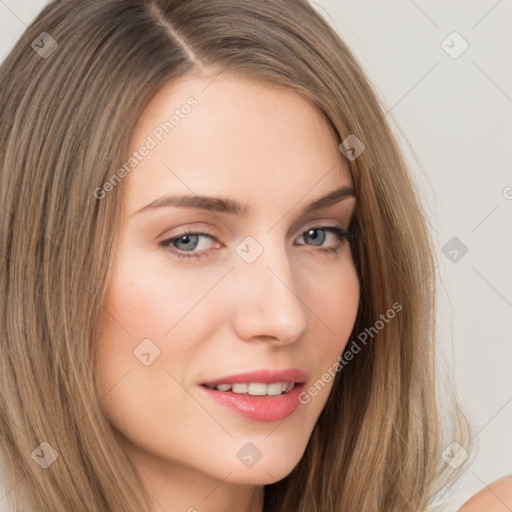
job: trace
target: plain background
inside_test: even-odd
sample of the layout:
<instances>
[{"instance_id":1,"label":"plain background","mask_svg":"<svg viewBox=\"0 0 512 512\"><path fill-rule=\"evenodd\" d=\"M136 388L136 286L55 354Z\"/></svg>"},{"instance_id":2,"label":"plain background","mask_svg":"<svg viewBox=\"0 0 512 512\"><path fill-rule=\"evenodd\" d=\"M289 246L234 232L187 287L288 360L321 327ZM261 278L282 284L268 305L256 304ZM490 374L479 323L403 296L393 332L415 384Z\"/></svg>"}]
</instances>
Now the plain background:
<instances>
[{"instance_id":1,"label":"plain background","mask_svg":"<svg viewBox=\"0 0 512 512\"><path fill-rule=\"evenodd\" d=\"M411 167L429 211L428 221L435 239L438 264L439 333L445 356L452 366L454 379L462 404L473 420L479 447L475 461L456 489L481 488L512 471L512 148L512 49L511 38L512 6L509 0L494 0L397 0L382 2L375 0L321 0L311 4L325 16L355 53L388 111L388 118L400 127L421 163L421 170L411 159ZM25 29L47 2L40 0L0 0L0 63Z\"/></svg>"}]
</instances>

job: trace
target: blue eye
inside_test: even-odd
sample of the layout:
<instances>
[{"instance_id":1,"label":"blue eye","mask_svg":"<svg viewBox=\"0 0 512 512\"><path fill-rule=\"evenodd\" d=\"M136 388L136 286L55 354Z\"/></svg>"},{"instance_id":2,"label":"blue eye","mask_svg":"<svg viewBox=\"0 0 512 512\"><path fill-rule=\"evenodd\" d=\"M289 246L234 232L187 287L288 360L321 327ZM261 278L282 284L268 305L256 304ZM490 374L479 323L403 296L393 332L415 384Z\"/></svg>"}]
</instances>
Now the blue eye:
<instances>
[{"instance_id":1,"label":"blue eye","mask_svg":"<svg viewBox=\"0 0 512 512\"><path fill-rule=\"evenodd\" d=\"M325 232L331 232L335 234L338 238L340 242L344 241L348 237L346 231L336 227L332 226L325 226L323 227L314 227L310 228L301 235L301 237L304 237L313 243L314 246L321 246L323 242L326 238ZM318 235L318 233L322 233L323 231L324 235Z\"/></svg>"},{"instance_id":2,"label":"blue eye","mask_svg":"<svg viewBox=\"0 0 512 512\"><path fill-rule=\"evenodd\" d=\"M313 243L313 246L318 247L321 251L325 251L337 253L345 241L351 242L354 238L352 231L334 226L315 226L307 229L299 238L303 238ZM198 243L201 238L207 238L214 239L216 238L205 232L194 232L185 230L185 231L174 237L165 240L159 243L159 246L166 248L179 259L194 258L200 258L207 255L207 250L196 251ZM323 244L326 239L326 232L332 233L337 236L338 242L335 247L324 247Z\"/></svg>"},{"instance_id":3,"label":"blue eye","mask_svg":"<svg viewBox=\"0 0 512 512\"><path fill-rule=\"evenodd\" d=\"M192 257L199 258L207 254L203 251L201 252L193 251L197 246L198 241L200 237L213 238L212 236L207 233L197 232L185 231L176 236L160 242L159 245L165 247L170 247L170 251L177 257L181 259ZM177 246L182 243L182 248Z\"/></svg>"}]
</instances>

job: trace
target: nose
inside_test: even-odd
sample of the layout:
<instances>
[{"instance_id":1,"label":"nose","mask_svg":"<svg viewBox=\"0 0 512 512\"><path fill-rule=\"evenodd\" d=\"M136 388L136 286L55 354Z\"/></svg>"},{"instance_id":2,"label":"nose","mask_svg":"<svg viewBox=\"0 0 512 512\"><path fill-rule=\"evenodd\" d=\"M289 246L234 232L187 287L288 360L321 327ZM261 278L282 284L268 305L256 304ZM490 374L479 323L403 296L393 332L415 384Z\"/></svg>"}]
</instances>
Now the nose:
<instances>
[{"instance_id":1,"label":"nose","mask_svg":"<svg viewBox=\"0 0 512 512\"><path fill-rule=\"evenodd\" d=\"M301 337L307 326L307 297L301 297L300 281L299 276L291 267L285 249L270 248L268 243L262 253L254 262L248 263L237 256L235 267L232 272L232 279L235 284L234 297L234 314L233 327L239 338L248 341L257 338L272 340L276 345L286 345L292 343Z\"/></svg>"}]
</instances>

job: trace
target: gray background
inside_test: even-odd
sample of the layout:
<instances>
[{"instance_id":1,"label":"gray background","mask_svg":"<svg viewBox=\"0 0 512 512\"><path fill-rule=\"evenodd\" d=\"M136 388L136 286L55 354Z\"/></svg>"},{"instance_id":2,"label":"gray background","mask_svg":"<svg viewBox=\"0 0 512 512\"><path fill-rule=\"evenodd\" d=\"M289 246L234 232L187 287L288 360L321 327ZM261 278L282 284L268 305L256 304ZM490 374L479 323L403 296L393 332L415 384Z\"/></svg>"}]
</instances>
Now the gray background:
<instances>
[{"instance_id":1,"label":"gray background","mask_svg":"<svg viewBox=\"0 0 512 512\"><path fill-rule=\"evenodd\" d=\"M403 148L429 211L428 221L435 239L438 264L439 335L463 405L474 421L479 448L475 461L455 490L460 494L465 490L479 488L512 471L512 200L511 145L512 125L512 49L510 34L512 6L507 0L415 1L411 0L375 1L322 0L311 4L325 16L354 51L389 112L387 117L405 134L421 164L420 169L402 138ZM0 0L0 62L46 2L39 0ZM454 236L458 245L444 247ZM467 247L467 254L462 254L460 242ZM458 56L467 43L469 48Z\"/></svg>"}]
</instances>

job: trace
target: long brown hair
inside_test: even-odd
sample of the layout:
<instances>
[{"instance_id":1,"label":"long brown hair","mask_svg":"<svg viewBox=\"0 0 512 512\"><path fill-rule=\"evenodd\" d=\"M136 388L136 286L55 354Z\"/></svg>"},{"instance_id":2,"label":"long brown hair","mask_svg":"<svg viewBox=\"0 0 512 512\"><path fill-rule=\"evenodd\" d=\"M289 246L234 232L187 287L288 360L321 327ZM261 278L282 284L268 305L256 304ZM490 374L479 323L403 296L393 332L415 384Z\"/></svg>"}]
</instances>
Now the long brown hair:
<instances>
[{"instance_id":1,"label":"long brown hair","mask_svg":"<svg viewBox=\"0 0 512 512\"><path fill-rule=\"evenodd\" d=\"M434 360L435 338L435 264L432 243L413 182L383 109L355 57L327 22L304 0L63 0L50 3L24 33L0 68L0 238L1 295L0 332L1 356L0 436L8 499L23 512L47 511L150 512L152 503L101 408L95 384L95 342L104 293L108 282L121 211L122 181L101 200L96 193L124 163L134 125L150 99L166 84L193 72L215 75L225 71L294 91L313 101L342 141L353 134L365 144L365 150L349 164L358 200L353 224L357 234L354 253L361 284L361 300L353 337L369 328L397 302L402 308L336 376L334 386L300 462L286 478L265 488L264 512L424 511L437 490L460 474L465 465L454 471L440 456L450 441L457 441L469 451L469 426L455 404L451 430L446 438L440 419ZM52 458L52 447L58 456L46 469L34 461Z\"/></svg>"}]
</instances>

